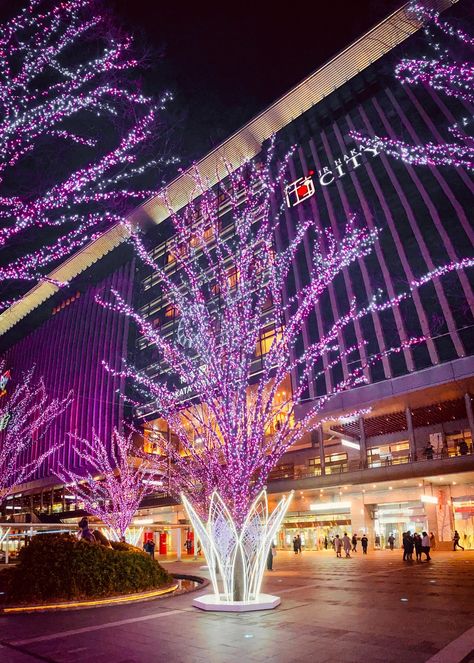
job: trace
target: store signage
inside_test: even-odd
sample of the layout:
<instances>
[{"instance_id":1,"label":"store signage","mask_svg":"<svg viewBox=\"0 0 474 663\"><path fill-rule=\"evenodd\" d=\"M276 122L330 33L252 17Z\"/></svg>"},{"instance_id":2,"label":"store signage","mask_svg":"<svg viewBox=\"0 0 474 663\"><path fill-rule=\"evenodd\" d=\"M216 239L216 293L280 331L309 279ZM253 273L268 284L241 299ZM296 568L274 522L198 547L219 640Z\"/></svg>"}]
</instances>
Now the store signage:
<instances>
[{"instance_id":1,"label":"store signage","mask_svg":"<svg viewBox=\"0 0 474 663\"><path fill-rule=\"evenodd\" d=\"M11 373L10 370L6 370L0 377L0 397L1 397L5 396L7 392L6 387L11 377Z\"/></svg>"},{"instance_id":2,"label":"store signage","mask_svg":"<svg viewBox=\"0 0 474 663\"><path fill-rule=\"evenodd\" d=\"M320 186L328 186L345 176L349 172L355 170L363 164L363 158L365 153L370 154L372 158L377 156L380 152L375 148L352 148L350 152L343 155L337 159L330 165L325 166L316 173L312 170L305 176L299 178L287 186L285 190L286 203L289 208L294 207L312 197L316 191L315 181L316 176Z\"/></svg>"}]
</instances>

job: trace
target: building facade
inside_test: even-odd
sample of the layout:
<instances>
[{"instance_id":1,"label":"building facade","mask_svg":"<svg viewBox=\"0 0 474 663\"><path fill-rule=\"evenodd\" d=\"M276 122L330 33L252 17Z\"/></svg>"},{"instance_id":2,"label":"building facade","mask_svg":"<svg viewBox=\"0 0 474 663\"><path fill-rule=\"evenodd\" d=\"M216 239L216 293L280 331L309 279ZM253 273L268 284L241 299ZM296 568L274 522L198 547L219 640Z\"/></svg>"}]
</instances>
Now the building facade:
<instances>
[{"instance_id":1,"label":"building facade","mask_svg":"<svg viewBox=\"0 0 474 663\"><path fill-rule=\"evenodd\" d=\"M399 544L403 530L425 529L433 531L441 545L449 546L455 528L468 547L474 547L474 456L473 452L474 336L473 275L467 271L435 278L392 309L353 323L338 340L341 351L357 343L362 348L354 361L362 362L416 335L428 340L385 357L367 370L367 384L331 398L324 411L324 422L283 457L268 480L272 500L291 489L297 490L279 539L281 547L289 546L294 534L300 532L307 548L320 548L338 532L368 533L374 545L384 547L391 533ZM290 178L274 203L285 207L284 223L275 239L277 248L294 235L298 224L310 216L320 229L330 228L337 238L350 214L381 232L373 253L345 270L330 287L326 299L309 315L298 352L315 342L354 300L362 307L377 293L386 301L407 290L414 281L439 266L473 256L473 179L462 169L410 167L374 150L360 150L350 135L355 129L369 135L405 136L415 143L446 139L446 128L466 109L427 88L410 88L397 83L392 72L398 59L427 52L427 44L403 7L313 74L200 162L198 168L218 185L216 166L223 155L235 165L260 154L271 134L275 134L278 155L297 145L290 163ZM116 284L157 328L177 334L179 321L151 274L128 258L120 268L113 259L124 233L115 227L88 250L99 261L107 254L112 265L109 276L70 295L67 307L50 284L42 284L26 295L17 307L0 316L0 329L8 346L6 358L17 371L36 363L51 393L58 396L72 388L78 396L77 404L53 426L44 444L66 438L67 431L86 436L96 429L106 437L122 420L124 385L103 370L102 361L118 367L127 354L150 375L159 374L160 366L154 352L121 320L95 303L96 292ZM71 514L73 505L66 505L64 489L54 484L53 456L34 481L7 505L13 513L54 511ZM148 234L155 256L173 269L173 239L165 210L157 197L135 212L136 221L157 224ZM299 405L298 416L303 416L314 400L329 393L351 368L345 358L340 367L328 369L310 384L306 402ZM142 514L165 527L186 520L179 506L162 498L147 501ZM308 238L292 267L285 296L289 297L309 279L311 247ZM184 174L169 185L170 199L177 209L185 205L189 195L189 179ZM147 405L136 413L151 445L158 414ZM71 290L84 269L94 269L82 251L64 269L70 270ZM23 339L15 341L35 312L41 318ZM255 358L265 353L272 336L263 335ZM65 442L60 461L77 465ZM438 5L462 16L462 2L455 8L443 1ZM347 416L354 411L366 411L359 417Z\"/></svg>"}]
</instances>

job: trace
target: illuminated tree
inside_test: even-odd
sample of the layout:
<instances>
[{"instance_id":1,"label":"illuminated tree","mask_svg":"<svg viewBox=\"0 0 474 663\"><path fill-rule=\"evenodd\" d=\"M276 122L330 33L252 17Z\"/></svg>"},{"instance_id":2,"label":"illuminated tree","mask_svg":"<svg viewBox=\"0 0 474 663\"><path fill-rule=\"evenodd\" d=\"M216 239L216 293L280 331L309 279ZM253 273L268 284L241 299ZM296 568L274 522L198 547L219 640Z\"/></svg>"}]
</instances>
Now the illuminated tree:
<instances>
[{"instance_id":1,"label":"illuminated tree","mask_svg":"<svg viewBox=\"0 0 474 663\"><path fill-rule=\"evenodd\" d=\"M27 372L15 386L11 386L10 371L6 369L6 364L2 361L0 365L1 384L0 399L0 503L20 485L29 480L40 467L46 458L59 449L55 445L41 452L41 443L46 433L55 420L72 402L72 392L64 399L51 399L46 392L42 377L38 382L34 382L34 368ZM29 460L30 451L35 460Z\"/></svg>"},{"instance_id":2,"label":"illuminated tree","mask_svg":"<svg viewBox=\"0 0 474 663\"><path fill-rule=\"evenodd\" d=\"M170 310L179 320L176 335L130 307L116 290L99 298L101 305L134 319L145 344L157 351L161 366L156 379L128 364L122 373L153 406L174 434L174 440L155 431L159 455L170 460L170 487L181 495L207 557L216 593L227 601L242 599L255 601L260 589L265 554L286 510L286 499L268 516L265 488L268 476L282 455L315 425L324 405L336 394L368 381L368 368L381 360L383 354L368 356L364 345L340 348L341 334L357 319L391 307L410 296L410 289L388 302L375 298L360 310L352 301L346 314L337 319L320 338L298 354L296 344L309 315L341 271L370 252L378 234L358 225L355 218L350 218L340 241L330 231L319 230L311 219L300 223L293 238L282 244L281 221L283 210L276 207L287 173L286 161L273 173L271 148L263 163L249 162L234 171L227 163L227 176L216 189L194 172L194 199L178 214L168 205L176 236L166 261L150 256L145 240L129 229L138 254L161 287L167 314ZM295 408L305 398L310 381L348 358L354 368L327 395L316 400L303 417L295 417ZM284 293L290 271L305 234L312 244L312 264L307 284L285 300ZM437 276L473 263L467 261L437 268ZM412 338L382 354L393 353L424 339ZM410 286L415 289L433 277L431 273ZM216 564L220 570L220 581L214 574Z\"/></svg>"},{"instance_id":3,"label":"illuminated tree","mask_svg":"<svg viewBox=\"0 0 474 663\"><path fill-rule=\"evenodd\" d=\"M449 127L450 140L445 142L429 142L422 144L415 144L385 136L368 137L359 132L351 132L352 137L364 148L376 149L409 164L418 165L463 167L469 170L474 170L474 138L468 129L472 126L472 111L467 110L474 102L473 86L474 82L474 64L472 57L474 38L448 21L440 17L439 12L418 2L413 2L408 11L419 21L424 24L424 31L433 51L432 57L426 57L401 60L395 70L396 77L404 85L427 86L440 93L460 101L464 109L463 116L457 123ZM437 42L437 33L451 38L456 48L447 49ZM460 46L468 55L468 59L460 60L456 51Z\"/></svg>"},{"instance_id":4,"label":"illuminated tree","mask_svg":"<svg viewBox=\"0 0 474 663\"><path fill-rule=\"evenodd\" d=\"M125 540L126 532L143 498L148 494L155 491L163 483L156 475L156 471L152 469L150 461L136 446L132 433L124 434L114 430L111 443L101 440L96 434L91 441L74 436L70 436L73 441L72 447L75 453L85 464L85 472L80 471L76 472L61 465L57 474L68 489L79 501L84 503L86 511L100 518L111 530L116 540Z\"/></svg>"},{"instance_id":5,"label":"illuminated tree","mask_svg":"<svg viewBox=\"0 0 474 663\"><path fill-rule=\"evenodd\" d=\"M152 160L141 162L143 151L158 133L158 117L171 95L165 93L161 99L154 100L141 93L131 73L142 63L133 53L131 37L121 34L99 10L94 0L70 0L54 3L43 0L29 0L24 10L0 27L0 280L9 286L8 298L14 285L18 290L23 282L34 282L44 278L49 268L101 234L104 230L121 220L126 212L153 193L140 185L140 177L147 168L168 162L163 152ZM2 296L4 306L12 303Z\"/></svg>"}]
</instances>

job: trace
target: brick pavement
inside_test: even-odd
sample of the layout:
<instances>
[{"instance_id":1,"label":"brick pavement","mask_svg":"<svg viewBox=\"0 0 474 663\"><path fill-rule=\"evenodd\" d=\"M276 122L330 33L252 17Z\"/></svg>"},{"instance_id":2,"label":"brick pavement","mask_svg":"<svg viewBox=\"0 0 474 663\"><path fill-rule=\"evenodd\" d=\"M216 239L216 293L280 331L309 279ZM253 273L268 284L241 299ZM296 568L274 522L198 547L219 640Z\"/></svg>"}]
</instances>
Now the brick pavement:
<instances>
[{"instance_id":1,"label":"brick pavement","mask_svg":"<svg viewBox=\"0 0 474 663\"><path fill-rule=\"evenodd\" d=\"M423 663L473 626L474 551L434 553L433 563L402 563L400 551L375 551L364 557L359 553L350 559L336 559L332 551L315 553L307 552L297 557L292 553L279 553L275 560L275 570L266 574L263 590L282 595L282 605L273 611L235 615L204 613L190 607L192 595L182 595L139 604L52 614L0 616L0 663L29 663L40 660L56 663L112 663L244 663L251 662L294 663L318 662ZM170 571L207 574L198 568L203 562L186 561L165 564ZM459 653L442 663L474 661L466 652L469 641L456 649ZM4 643L13 643L14 648L6 647Z\"/></svg>"}]
</instances>

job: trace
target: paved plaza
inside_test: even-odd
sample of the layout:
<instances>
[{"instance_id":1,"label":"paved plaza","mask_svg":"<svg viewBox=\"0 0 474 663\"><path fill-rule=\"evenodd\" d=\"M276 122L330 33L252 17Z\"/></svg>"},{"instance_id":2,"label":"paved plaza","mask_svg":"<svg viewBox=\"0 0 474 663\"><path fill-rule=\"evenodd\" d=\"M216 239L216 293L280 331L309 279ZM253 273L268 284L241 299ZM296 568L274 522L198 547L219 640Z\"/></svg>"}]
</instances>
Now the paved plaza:
<instances>
[{"instance_id":1,"label":"paved plaza","mask_svg":"<svg viewBox=\"0 0 474 663\"><path fill-rule=\"evenodd\" d=\"M337 559L332 551L304 553L297 557L292 553L277 553L274 572L266 572L264 591L281 595L283 604L274 611L236 615L204 613L191 607L192 593L133 605L55 613L0 617L0 662L5 663L28 663L33 661L111 663L245 663L249 661L280 663L328 662L401 663L449 663L474 661L474 552L435 552L431 563L403 563L401 551L373 551L364 557L360 551L350 559ZM167 562L168 570L206 575L206 571L199 568L202 562Z\"/></svg>"}]
</instances>

